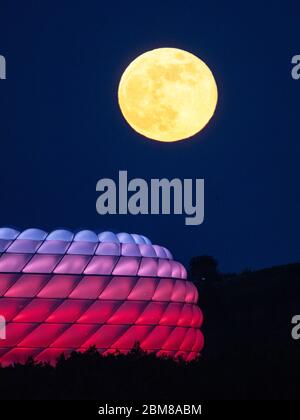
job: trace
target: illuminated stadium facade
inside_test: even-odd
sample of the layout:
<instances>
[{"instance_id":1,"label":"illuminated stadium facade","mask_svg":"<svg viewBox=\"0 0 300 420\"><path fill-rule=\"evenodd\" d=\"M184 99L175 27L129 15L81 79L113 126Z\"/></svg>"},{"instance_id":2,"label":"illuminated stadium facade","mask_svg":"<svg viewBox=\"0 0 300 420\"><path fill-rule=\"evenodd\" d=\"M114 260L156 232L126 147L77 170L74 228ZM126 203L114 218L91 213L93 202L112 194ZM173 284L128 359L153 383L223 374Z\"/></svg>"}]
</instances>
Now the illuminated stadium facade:
<instances>
[{"instance_id":1,"label":"illuminated stadium facade","mask_svg":"<svg viewBox=\"0 0 300 420\"><path fill-rule=\"evenodd\" d=\"M158 355L167 355L175 358L179 356L187 360L197 357L203 346L203 336L199 328L202 323L202 313L197 304L198 294L194 285L186 279L186 271L180 263L173 260L171 253L166 248L152 244L148 238L136 234L104 232L99 234L85 230L75 234L66 230L56 230L48 234L40 229L28 229L20 233L12 228L1 228L0 233L0 314L6 321L6 338L0 341L0 363L4 366L16 362L24 362L31 356L37 361L49 361L53 364L61 353L67 355L74 350L83 351L94 345L101 353L128 352L138 341L144 350L154 352Z\"/></svg>"}]
</instances>

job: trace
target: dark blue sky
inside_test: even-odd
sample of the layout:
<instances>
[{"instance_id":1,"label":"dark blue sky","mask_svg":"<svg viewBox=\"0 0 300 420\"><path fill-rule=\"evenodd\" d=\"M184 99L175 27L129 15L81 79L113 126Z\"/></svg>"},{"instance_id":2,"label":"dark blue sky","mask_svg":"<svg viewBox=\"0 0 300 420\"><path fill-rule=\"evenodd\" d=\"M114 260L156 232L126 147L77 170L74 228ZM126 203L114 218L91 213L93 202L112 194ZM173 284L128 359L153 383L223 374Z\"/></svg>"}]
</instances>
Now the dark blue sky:
<instances>
[{"instance_id":1,"label":"dark blue sky","mask_svg":"<svg viewBox=\"0 0 300 420\"><path fill-rule=\"evenodd\" d=\"M225 271L256 268L300 260L299 228L300 204L299 192L300 82L291 78L291 57L300 53L299 31L300 5L297 1L242 2L238 5L230 2L174 1L128 2L72 1L0 1L0 53L7 59L7 81L0 81L1 204L0 225L12 225L20 228L39 227L49 230L60 227L137 232L150 237L153 242L169 247L178 260L186 264L193 255L210 254L216 257ZM219 100L216 114L206 129L189 141L167 144L147 140L133 131L124 120L117 105L117 87L122 72L132 59L150 49L167 46L185 49L201 57L213 71L219 87ZM186 227L182 216L98 216L95 209L97 180L104 177L117 178L118 170L128 170L129 178L205 178L205 223L199 226Z\"/></svg>"}]
</instances>

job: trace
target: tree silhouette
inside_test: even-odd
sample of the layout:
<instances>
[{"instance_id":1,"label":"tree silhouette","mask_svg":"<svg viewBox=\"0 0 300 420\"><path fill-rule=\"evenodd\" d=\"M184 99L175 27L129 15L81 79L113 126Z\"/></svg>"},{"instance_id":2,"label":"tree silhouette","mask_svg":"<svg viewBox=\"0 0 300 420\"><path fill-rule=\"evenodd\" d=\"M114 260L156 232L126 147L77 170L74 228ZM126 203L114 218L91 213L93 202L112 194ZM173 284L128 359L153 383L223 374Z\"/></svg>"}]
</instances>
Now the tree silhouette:
<instances>
[{"instance_id":1,"label":"tree silhouette","mask_svg":"<svg viewBox=\"0 0 300 420\"><path fill-rule=\"evenodd\" d=\"M218 264L217 260L213 257L208 255L204 255L200 256L196 256L191 258L190 264L190 268L189 272L190 276L190 279L196 283L202 281L215 281L220 279L220 275L218 271Z\"/></svg>"}]
</instances>

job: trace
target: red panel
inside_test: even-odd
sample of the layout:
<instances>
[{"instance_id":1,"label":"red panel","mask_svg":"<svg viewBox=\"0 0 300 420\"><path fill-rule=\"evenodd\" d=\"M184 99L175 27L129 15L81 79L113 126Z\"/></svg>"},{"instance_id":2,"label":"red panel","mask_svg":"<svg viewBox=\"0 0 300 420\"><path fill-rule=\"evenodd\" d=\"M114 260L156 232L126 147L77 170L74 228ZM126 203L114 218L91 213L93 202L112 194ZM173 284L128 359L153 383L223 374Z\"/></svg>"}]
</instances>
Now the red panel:
<instances>
[{"instance_id":1,"label":"red panel","mask_svg":"<svg viewBox=\"0 0 300 420\"><path fill-rule=\"evenodd\" d=\"M191 304L184 304L184 305L179 318L178 321L178 326L191 326L193 315L193 305Z\"/></svg>"},{"instance_id":2,"label":"red panel","mask_svg":"<svg viewBox=\"0 0 300 420\"><path fill-rule=\"evenodd\" d=\"M138 271L138 275L141 276L157 276L158 266L158 262L157 258L142 258L142 260Z\"/></svg>"},{"instance_id":3,"label":"red panel","mask_svg":"<svg viewBox=\"0 0 300 420\"><path fill-rule=\"evenodd\" d=\"M23 341L19 343L18 347L46 347L50 345L69 325L63 324L41 324L31 333L25 337ZM18 325L23 325L21 324L15 324Z\"/></svg>"},{"instance_id":4,"label":"red panel","mask_svg":"<svg viewBox=\"0 0 300 420\"><path fill-rule=\"evenodd\" d=\"M128 328L128 326L120 325L104 325L89 339L81 347L87 348L94 345L98 348L108 348L112 347L115 342L121 337Z\"/></svg>"},{"instance_id":5,"label":"red panel","mask_svg":"<svg viewBox=\"0 0 300 420\"><path fill-rule=\"evenodd\" d=\"M17 281L5 294L6 297L35 297L36 295L47 282L50 277L44 274L23 274Z\"/></svg>"},{"instance_id":6,"label":"red panel","mask_svg":"<svg viewBox=\"0 0 300 420\"><path fill-rule=\"evenodd\" d=\"M155 349L159 349L163 348L163 345L166 340L173 329L173 327L159 326L155 326L154 328L147 338L141 343L141 347L144 349L154 350Z\"/></svg>"},{"instance_id":7,"label":"red panel","mask_svg":"<svg viewBox=\"0 0 300 420\"><path fill-rule=\"evenodd\" d=\"M131 301L133 302L124 302L112 316L108 319L107 323L110 324L133 324L137 319L144 309L147 304L146 302L135 302Z\"/></svg>"},{"instance_id":8,"label":"red panel","mask_svg":"<svg viewBox=\"0 0 300 420\"><path fill-rule=\"evenodd\" d=\"M102 276L84 276L79 283L71 293L69 297L73 299L81 298L82 299L97 299L100 294L109 282L111 278Z\"/></svg>"},{"instance_id":9,"label":"red panel","mask_svg":"<svg viewBox=\"0 0 300 420\"><path fill-rule=\"evenodd\" d=\"M63 302L58 308L54 310L46 320L45 322L50 323L73 323L81 316L91 303L89 300L74 300L68 299Z\"/></svg>"},{"instance_id":10,"label":"red panel","mask_svg":"<svg viewBox=\"0 0 300 420\"><path fill-rule=\"evenodd\" d=\"M163 314L163 315L160 320L159 324L163 325L167 325L176 326L182 309L182 304L178 303L169 303L168 306Z\"/></svg>"},{"instance_id":11,"label":"red panel","mask_svg":"<svg viewBox=\"0 0 300 420\"><path fill-rule=\"evenodd\" d=\"M92 304L82 316L78 319L77 323L83 323L100 324L105 323L110 316L114 313L121 304L121 301L97 301Z\"/></svg>"},{"instance_id":12,"label":"red panel","mask_svg":"<svg viewBox=\"0 0 300 420\"><path fill-rule=\"evenodd\" d=\"M127 275L131 275L135 276L137 274L139 266L140 260L140 258L136 257L120 257L118 262L117 262L116 266L113 271L113 275L118 275L122 276Z\"/></svg>"},{"instance_id":13,"label":"red panel","mask_svg":"<svg viewBox=\"0 0 300 420\"><path fill-rule=\"evenodd\" d=\"M171 297L171 301L179 302L183 302L185 301L186 293L186 281L180 280L176 280Z\"/></svg>"},{"instance_id":14,"label":"red panel","mask_svg":"<svg viewBox=\"0 0 300 420\"><path fill-rule=\"evenodd\" d=\"M196 336L195 343L192 349L192 351L198 352L201 351L204 345L204 338L202 332L200 330L196 329Z\"/></svg>"},{"instance_id":15,"label":"red panel","mask_svg":"<svg viewBox=\"0 0 300 420\"><path fill-rule=\"evenodd\" d=\"M127 299L127 298L133 287L136 282L136 279L132 277L113 277L109 284L108 285L104 290L99 297L99 299L103 299L122 300Z\"/></svg>"},{"instance_id":16,"label":"red panel","mask_svg":"<svg viewBox=\"0 0 300 420\"><path fill-rule=\"evenodd\" d=\"M61 256L53 255L48 255L38 254L33 257L23 270L23 272L28 273L51 273L61 259Z\"/></svg>"},{"instance_id":17,"label":"red panel","mask_svg":"<svg viewBox=\"0 0 300 420\"><path fill-rule=\"evenodd\" d=\"M84 270L91 258L92 257L80 255L65 255L54 271L54 273L59 274L79 274L83 273Z\"/></svg>"},{"instance_id":18,"label":"red panel","mask_svg":"<svg viewBox=\"0 0 300 420\"><path fill-rule=\"evenodd\" d=\"M137 342L141 343L147 336L151 331L153 328L153 326L132 326L114 343L113 347L117 349L129 349L133 347L136 342Z\"/></svg>"},{"instance_id":19,"label":"red panel","mask_svg":"<svg viewBox=\"0 0 300 420\"><path fill-rule=\"evenodd\" d=\"M15 298L0 298L0 315L5 317L6 322L7 322L11 321L16 314L20 311L21 311L24 306L30 301L29 299Z\"/></svg>"},{"instance_id":20,"label":"red panel","mask_svg":"<svg viewBox=\"0 0 300 420\"><path fill-rule=\"evenodd\" d=\"M193 348L195 344L196 336L196 330L192 328L188 328L187 331L186 335L180 347L180 350L187 351L191 351Z\"/></svg>"},{"instance_id":21,"label":"red panel","mask_svg":"<svg viewBox=\"0 0 300 420\"><path fill-rule=\"evenodd\" d=\"M40 298L66 298L78 283L79 276L65 275L54 275L48 283L40 292L37 296Z\"/></svg>"},{"instance_id":22,"label":"red panel","mask_svg":"<svg viewBox=\"0 0 300 420\"><path fill-rule=\"evenodd\" d=\"M8 288L12 286L19 277L21 275L17 274L0 274L0 297L3 296L8 289Z\"/></svg>"},{"instance_id":23,"label":"red panel","mask_svg":"<svg viewBox=\"0 0 300 420\"><path fill-rule=\"evenodd\" d=\"M198 306L194 305L193 306L193 316L191 324L191 326L196 327L200 327L202 324L203 320L203 316L202 312Z\"/></svg>"},{"instance_id":24,"label":"red panel","mask_svg":"<svg viewBox=\"0 0 300 420\"><path fill-rule=\"evenodd\" d=\"M93 275L93 274L104 275L111 275L114 267L119 257L107 255L105 256L94 256L86 268L84 272L84 274Z\"/></svg>"},{"instance_id":25,"label":"red panel","mask_svg":"<svg viewBox=\"0 0 300 420\"><path fill-rule=\"evenodd\" d=\"M174 328L171 334L170 334L165 342L162 347L167 350L177 350L179 349L184 339L187 332L186 328L185 328L178 327Z\"/></svg>"},{"instance_id":26,"label":"red panel","mask_svg":"<svg viewBox=\"0 0 300 420\"><path fill-rule=\"evenodd\" d=\"M13 363L20 363L24 364L28 359L29 357L33 357L42 349L22 348L14 348L9 351L2 357L1 358L1 363L4 367Z\"/></svg>"},{"instance_id":27,"label":"red panel","mask_svg":"<svg viewBox=\"0 0 300 420\"><path fill-rule=\"evenodd\" d=\"M51 347L62 348L77 348L81 346L81 344L85 342L88 338L92 336L99 327L94 325L82 325L74 324L71 326L59 336L57 340L54 341L51 345Z\"/></svg>"},{"instance_id":28,"label":"red panel","mask_svg":"<svg viewBox=\"0 0 300 420\"><path fill-rule=\"evenodd\" d=\"M4 340L0 340L0 347L9 347L17 345L20 341L30 333L36 326L36 324L26 324L24 323L20 324L16 323L8 323L6 327L6 339Z\"/></svg>"},{"instance_id":29,"label":"red panel","mask_svg":"<svg viewBox=\"0 0 300 420\"><path fill-rule=\"evenodd\" d=\"M128 297L128 300L151 300L155 292L158 282L158 280L153 278L143 278L143 277L139 279L131 292Z\"/></svg>"},{"instance_id":30,"label":"red panel","mask_svg":"<svg viewBox=\"0 0 300 420\"><path fill-rule=\"evenodd\" d=\"M43 322L48 315L60 304L61 300L49 299L33 299L25 308L16 315L13 321L16 322Z\"/></svg>"},{"instance_id":31,"label":"red panel","mask_svg":"<svg viewBox=\"0 0 300 420\"><path fill-rule=\"evenodd\" d=\"M67 357L72 351L72 349L52 348L47 348L39 354L37 356L35 359L39 362L40 361L45 361L50 362L51 365L55 365L57 360L62 353Z\"/></svg>"},{"instance_id":32,"label":"red panel","mask_svg":"<svg viewBox=\"0 0 300 420\"><path fill-rule=\"evenodd\" d=\"M136 324L154 325L159 323L160 320L168 304L167 303L159 302L150 302L138 319L137 318Z\"/></svg>"},{"instance_id":33,"label":"red panel","mask_svg":"<svg viewBox=\"0 0 300 420\"><path fill-rule=\"evenodd\" d=\"M158 285L154 295L153 297L153 301L169 301L171 297L173 290L174 281L171 279L161 279Z\"/></svg>"}]
</instances>

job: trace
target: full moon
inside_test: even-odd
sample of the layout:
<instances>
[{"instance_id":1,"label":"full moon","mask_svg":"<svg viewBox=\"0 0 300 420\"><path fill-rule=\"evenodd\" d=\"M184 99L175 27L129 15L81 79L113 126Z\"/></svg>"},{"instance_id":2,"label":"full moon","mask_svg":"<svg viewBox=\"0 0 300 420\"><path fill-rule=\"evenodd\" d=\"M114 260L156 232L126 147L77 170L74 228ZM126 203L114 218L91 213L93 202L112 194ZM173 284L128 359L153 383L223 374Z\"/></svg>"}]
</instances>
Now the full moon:
<instances>
[{"instance_id":1,"label":"full moon","mask_svg":"<svg viewBox=\"0 0 300 420\"><path fill-rule=\"evenodd\" d=\"M119 83L118 98L122 114L131 127L137 132L150 139L166 142L172 142L181 140L191 137L203 129L212 117L216 107L218 96L217 86L213 75L210 69L201 59L186 51L174 48L159 48L144 53L131 62L124 72Z\"/></svg>"}]
</instances>

